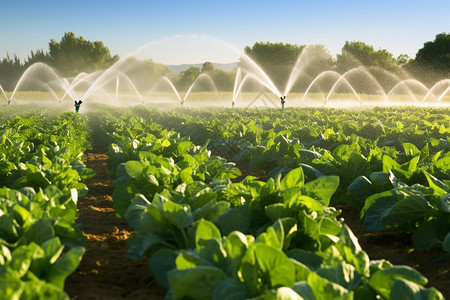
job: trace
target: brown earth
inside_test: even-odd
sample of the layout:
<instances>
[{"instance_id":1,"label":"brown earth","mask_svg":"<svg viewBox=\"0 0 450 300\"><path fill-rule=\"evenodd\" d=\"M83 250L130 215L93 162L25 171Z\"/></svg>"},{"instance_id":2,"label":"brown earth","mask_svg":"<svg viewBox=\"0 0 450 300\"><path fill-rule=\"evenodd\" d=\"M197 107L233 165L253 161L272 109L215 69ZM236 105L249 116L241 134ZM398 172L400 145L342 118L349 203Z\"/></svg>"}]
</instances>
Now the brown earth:
<instances>
[{"instance_id":1,"label":"brown earth","mask_svg":"<svg viewBox=\"0 0 450 300\"><path fill-rule=\"evenodd\" d=\"M78 200L78 207L79 215L78 219L87 241L87 250L76 272L69 276L66 280L65 289L71 299L78 299L83 300L87 299L104 300L127 299L164 299L166 291L156 284L149 272L148 261L144 259L137 261L127 260L126 255L129 245L126 240L132 236L133 231L124 220L116 217L113 208L112 195L114 188L113 180L109 176L106 161L106 154L87 151L86 166L95 170L96 176L86 183L89 189L89 195Z\"/></svg>"},{"instance_id":2,"label":"brown earth","mask_svg":"<svg viewBox=\"0 0 450 300\"><path fill-rule=\"evenodd\" d=\"M87 239L88 248L79 267L66 281L66 291L72 299L106 299L110 300L119 299L164 299L166 291L155 282L149 272L148 260L131 261L125 257L129 246L126 240L134 233L125 221L116 217L114 213L111 195L114 189L114 183L109 177L106 165L106 154L92 151L87 153L86 165L96 171L96 176L88 181L89 195L80 199L78 203L79 216L78 220ZM397 265L408 265L420 271L429 281L428 287L432 286L441 291L445 298L450 299L450 259L444 260L436 260L443 251L436 250L421 252L415 251L412 247L410 235L393 230L375 233L367 233L359 222L358 213L347 205L341 204L336 207L342 211L341 215L357 237L362 247L372 260L379 259L385 259ZM253 174L259 176L265 174Z\"/></svg>"}]
</instances>

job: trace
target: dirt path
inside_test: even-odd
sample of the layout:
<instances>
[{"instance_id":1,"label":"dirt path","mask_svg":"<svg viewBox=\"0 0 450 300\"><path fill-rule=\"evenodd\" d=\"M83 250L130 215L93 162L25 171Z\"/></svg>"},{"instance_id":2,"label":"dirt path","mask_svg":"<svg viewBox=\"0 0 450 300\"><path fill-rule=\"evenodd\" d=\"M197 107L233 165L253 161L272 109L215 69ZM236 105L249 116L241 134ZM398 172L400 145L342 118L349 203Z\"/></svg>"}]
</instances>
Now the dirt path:
<instances>
[{"instance_id":1,"label":"dirt path","mask_svg":"<svg viewBox=\"0 0 450 300\"><path fill-rule=\"evenodd\" d=\"M147 260L132 261L125 258L129 246L126 241L133 233L124 220L117 218L114 213L111 195L114 189L113 180L109 178L106 163L107 155L97 152L94 145L94 150L87 152L86 166L95 170L96 176L86 183L89 189L89 196L79 199L78 206L79 215L78 222L87 239L87 250L76 272L66 279L65 289L71 299L97 299L163 299L166 291L156 284L148 273L149 268Z\"/></svg>"}]
</instances>

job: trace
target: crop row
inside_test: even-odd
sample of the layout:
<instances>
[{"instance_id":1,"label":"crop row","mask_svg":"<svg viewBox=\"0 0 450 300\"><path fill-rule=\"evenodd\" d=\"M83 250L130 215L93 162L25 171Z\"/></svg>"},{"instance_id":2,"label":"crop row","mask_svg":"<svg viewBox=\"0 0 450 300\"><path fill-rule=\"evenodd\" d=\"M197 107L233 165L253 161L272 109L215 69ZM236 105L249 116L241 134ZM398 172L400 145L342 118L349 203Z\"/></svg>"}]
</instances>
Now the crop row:
<instances>
[{"instance_id":1,"label":"crop row","mask_svg":"<svg viewBox=\"0 0 450 300\"><path fill-rule=\"evenodd\" d=\"M11 117L0 123L0 262L0 299L69 299L64 290L64 281L77 267L85 250L85 238L76 224L77 210L76 205L78 196L87 194L87 187L81 181L93 176L93 171L83 164L83 153L89 146L89 129L87 125L87 119L76 114L66 113L52 120L47 119L36 113L28 115Z\"/></svg>"},{"instance_id":2,"label":"crop row","mask_svg":"<svg viewBox=\"0 0 450 300\"><path fill-rule=\"evenodd\" d=\"M247 166L250 174L263 171L272 179L302 165L307 181L324 176L335 175L340 177L340 184L332 199L332 203L346 202L359 211L365 228L370 231L381 231L393 227L412 233L414 247L420 251L439 246L450 254L450 123L449 110L445 108L420 108L409 107L358 111L322 109L301 109L287 111L280 115L270 111L238 110L212 112L200 111L174 112L162 114L142 109L135 110L137 115L150 116L169 128L191 135L198 143L210 138L209 147L214 153L218 153Z\"/></svg>"},{"instance_id":3,"label":"crop row","mask_svg":"<svg viewBox=\"0 0 450 300\"><path fill-rule=\"evenodd\" d=\"M108 114L103 112L97 118L112 142L108 153L110 166L117 178L113 198L115 211L136 230L128 255L135 259L146 255L150 260L150 268L158 282L168 289L168 298L179 299L185 297L195 299L244 299L258 297L272 299L375 299L380 296L390 300L408 297L416 299L443 299L442 295L434 288L423 288L428 280L415 270L406 266L395 266L386 260L371 261L349 228L338 217L340 212L328 205L340 183L339 176L325 174L312 166L307 168L302 164L273 173L265 182L251 176L236 180L242 174L234 165L223 158L211 155L207 141L199 146L190 141L187 135L183 136L151 120L161 118L154 114L142 119L123 112ZM310 177L311 169L320 172L320 176ZM191 119L183 124L195 124ZM275 133L277 138L285 135Z\"/></svg>"}]
</instances>

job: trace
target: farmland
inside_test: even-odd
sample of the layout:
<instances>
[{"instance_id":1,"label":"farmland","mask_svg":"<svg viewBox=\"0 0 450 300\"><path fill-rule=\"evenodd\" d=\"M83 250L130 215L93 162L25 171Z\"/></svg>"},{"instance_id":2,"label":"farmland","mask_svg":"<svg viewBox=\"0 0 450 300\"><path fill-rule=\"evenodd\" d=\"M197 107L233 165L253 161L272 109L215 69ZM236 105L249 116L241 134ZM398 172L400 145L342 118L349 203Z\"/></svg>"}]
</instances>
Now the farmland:
<instances>
[{"instance_id":1,"label":"farmland","mask_svg":"<svg viewBox=\"0 0 450 300\"><path fill-rule=\"evenodd\" d=\"M254 297L305 299L374 299L378 296L393 300L408 295L417 299L439 299L450 294L447 286L450 255L450 108L391 107L367 109L289 108L285 111L262 109L182 109L163 112L147 106L120 108L94 106L85 114L43 111L17 114L28 109L13 107L1 115L2 153L2 244L3 254L1 280L17 289L4 289L7 296L32 293L30 286L38 284L41 294L63 295L64 280L67 295L84 297L82 282L104 280L104 285L89 285L91 297L108 291L107 283L118 285L119 296L137 298L145 294L163 298L167 291L173 299L188 298L242 299ZM43 260L50 270L70 265L61 277L40 269ZM89 206L102 213L88 215ZM108 233L92 226L111 228ZM118 282L110 277L122 273ZM101 268L109 268L110 279ZM98 265L90 268L84 261ZM100 263L102 256L109 260Z\"/></svg>"}]
</instances>

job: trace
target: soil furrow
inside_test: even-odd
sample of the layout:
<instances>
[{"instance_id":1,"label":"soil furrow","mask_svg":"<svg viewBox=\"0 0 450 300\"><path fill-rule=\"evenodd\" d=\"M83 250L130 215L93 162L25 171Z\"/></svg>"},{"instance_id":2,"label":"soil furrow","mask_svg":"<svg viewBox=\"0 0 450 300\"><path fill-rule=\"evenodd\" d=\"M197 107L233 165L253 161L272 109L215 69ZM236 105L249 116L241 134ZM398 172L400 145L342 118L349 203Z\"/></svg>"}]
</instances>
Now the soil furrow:
<instances>
[{"instance_id":1,"label":"soil furrow","mask_svg":"<svg viewBox=\"0 0 450 300\"><path fill-rule=\"evenodd\" d=\"M86 166L96 171L96 176L92 178L86 183L89 189L88 196L80 198L77 206L79 213L78 221L87 240L87 250L76 272L69 276L66 281L65 289L71 299L163 299L165 294L164 290L156 284L148 273L149 268L147 260L132 261L126 258L126 254L129 247L127 240L134 233L123 219L117 218L114 213L111 195L114 189L114 181L109 177L106 162L107 156L103 153L96 152L94 146L94 151L87 151L86 156Z\"/></svg>"}]
</instances>

